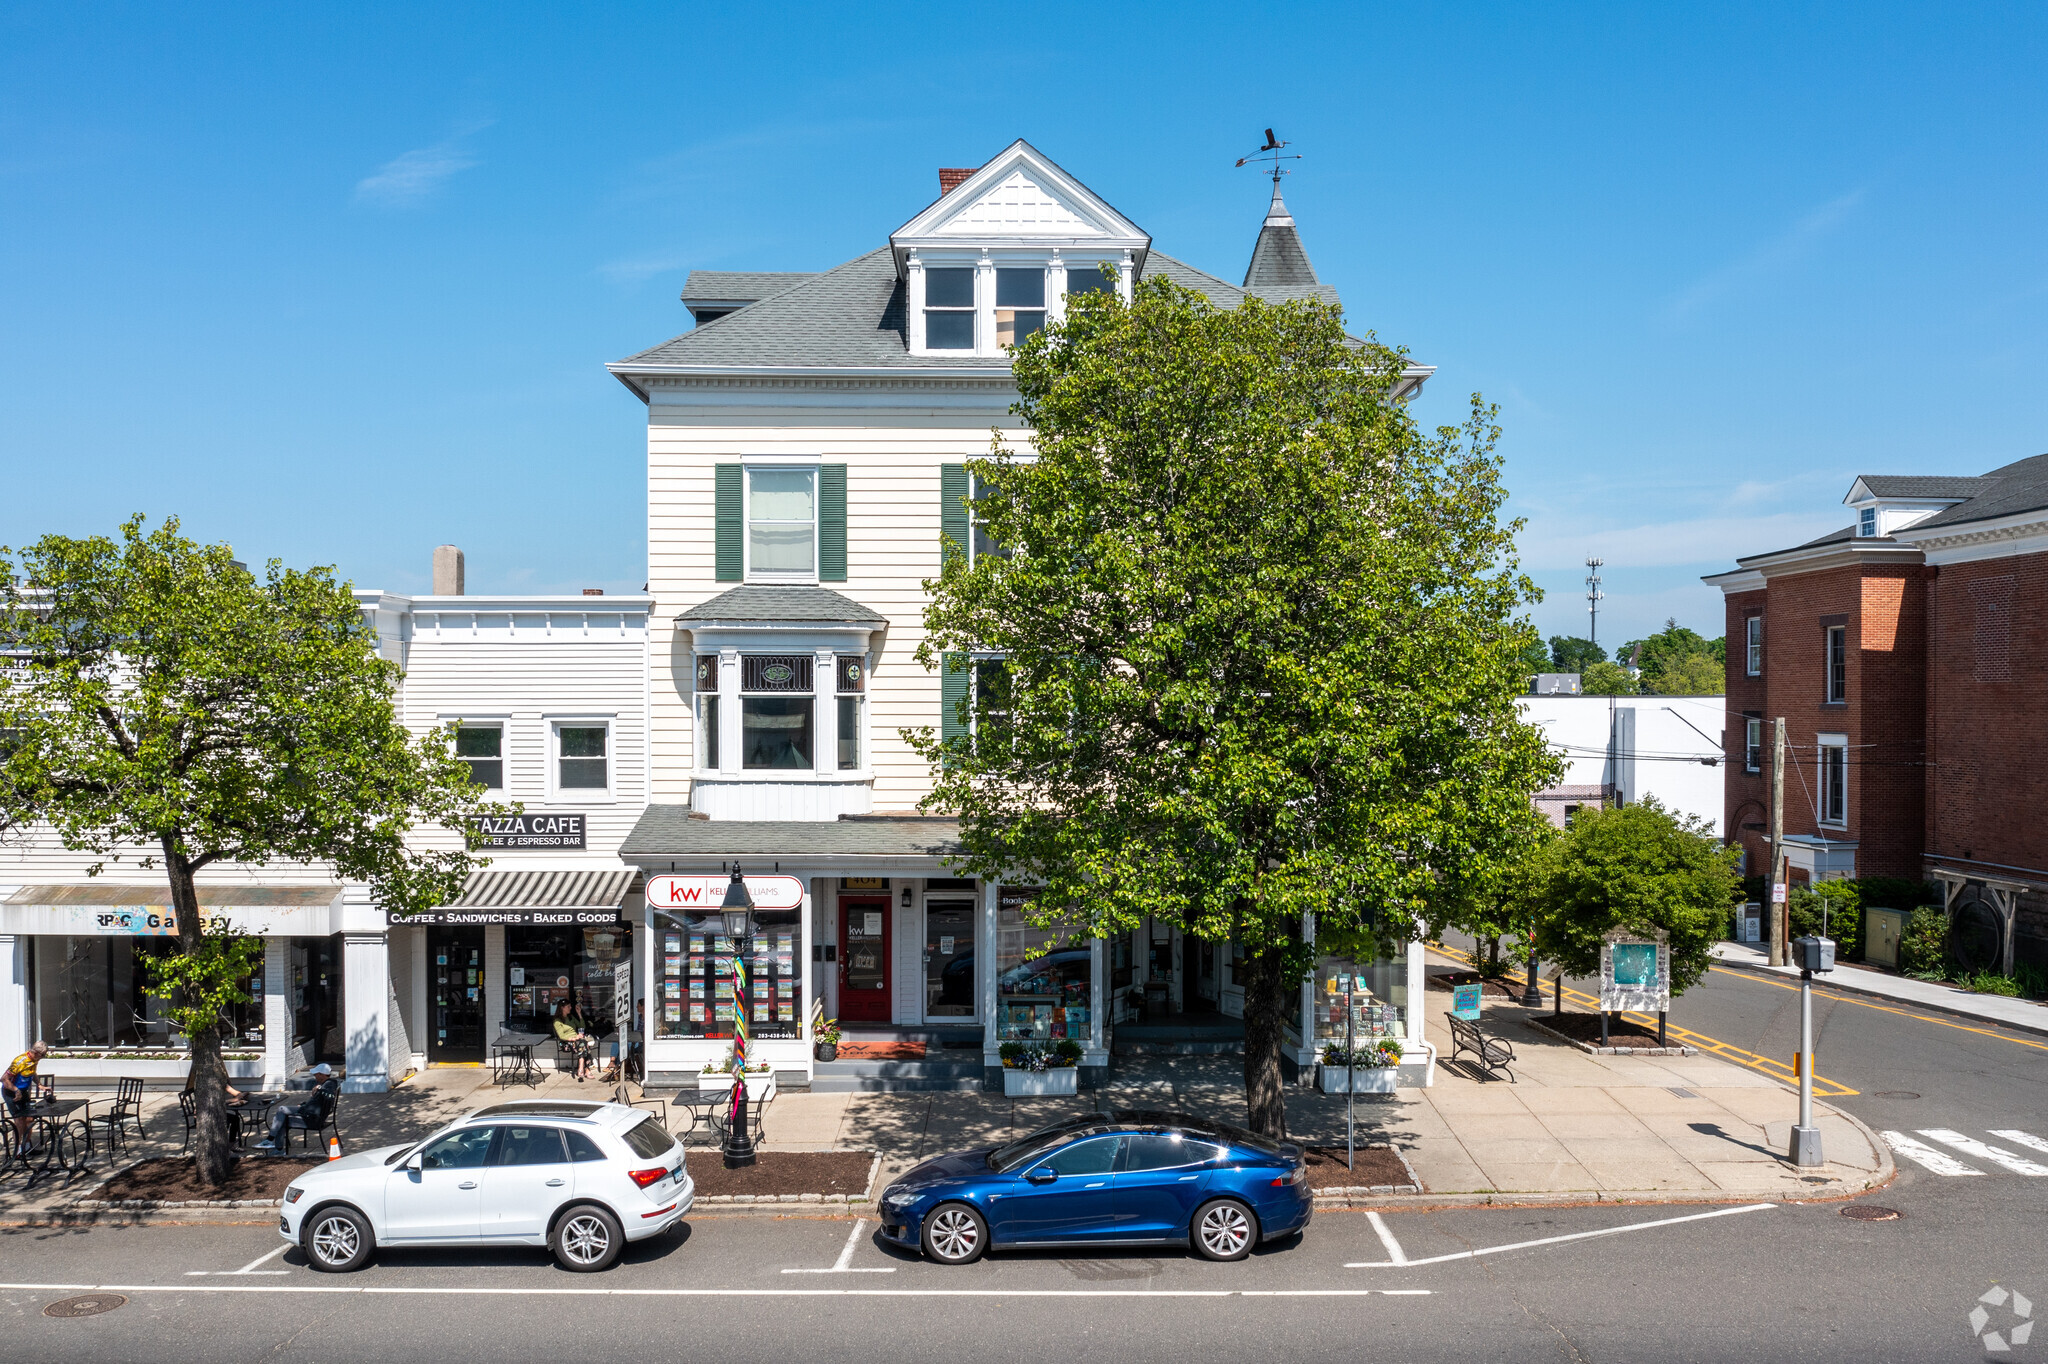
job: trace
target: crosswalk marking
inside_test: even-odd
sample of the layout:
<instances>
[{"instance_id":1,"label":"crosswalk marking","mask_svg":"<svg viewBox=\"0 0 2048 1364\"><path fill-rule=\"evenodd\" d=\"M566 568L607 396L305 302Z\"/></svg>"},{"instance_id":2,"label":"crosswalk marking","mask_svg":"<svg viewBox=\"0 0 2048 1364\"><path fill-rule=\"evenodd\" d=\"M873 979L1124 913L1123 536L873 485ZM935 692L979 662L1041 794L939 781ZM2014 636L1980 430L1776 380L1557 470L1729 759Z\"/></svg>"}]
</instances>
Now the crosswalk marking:
<instances>
[{"instance_id":1,"label":"crosswalk marking","mask_svg":"<svg viewBox=\"0 0 2048 1364\"><path fill-rule=\"evenodd\" d=\"M1969 1166L1943 1152L1896 1131L1886 1130L1878 1134L1896 1154L1912 1160L1934 1174L1948 1176L1982 1176L1985 1172Z\"/></svg>"},{"instance_id":2,"label":"crosswalk marking","mask_svg":"<svg viewBox=\"0 0 2048 1364\"><path fill-rule=\"evenodd\" d=\"M1995 1147L1950 1129L1921 1129L1920 1134L1977 1158L1995 1163L2017 1174L2034 1177L2048 1176L2048 1167L2020 1156L2003 1148Z\"/></svg>"},{"instance_id":3,"label":"crosswalk marking","mask_svg":"<svg viewBox=\"0 0 2048 1364\"><path fill-rule=\"evenodd\" d=\"M2039 1151L2048 1152L2048 1140L2023 1131L2010 1129L1996 1129L1991 1131L1991 1135Z\"/></svg>"}]
</instances>

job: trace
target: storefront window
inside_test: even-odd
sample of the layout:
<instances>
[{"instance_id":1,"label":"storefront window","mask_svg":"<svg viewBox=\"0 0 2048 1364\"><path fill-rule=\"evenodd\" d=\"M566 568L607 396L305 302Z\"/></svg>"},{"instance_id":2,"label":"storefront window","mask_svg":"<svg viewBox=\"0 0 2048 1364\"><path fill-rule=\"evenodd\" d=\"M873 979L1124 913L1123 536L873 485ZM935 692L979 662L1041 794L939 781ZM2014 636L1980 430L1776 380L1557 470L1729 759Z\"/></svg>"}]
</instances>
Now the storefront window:
<instances>
[{"instance_id":1,"label":"storefront window","mask_svg":"<svg viewBox=\"0 0 2048 1364\"><path fill-rule=\"evenodd\" d=\"M1408 944L1399 944L1393 955L1363 963L1344 956L1326 956L1318 958L1313 1011L1316 1043L1343 1042L1346 1033L1345 1004L1348 993L1356 1013L1352 1025L1354 1038L1405 1037L1408 1006Z\"/></svg>"},{"instance_id":2,"label":"storefront window","mask_svg":"<svg viewBox=\"0 0 2048 1364\"><path fill-rule=\"evenodd\" d=\"M1087 1040L1090 1034L1092 947L1089 940L1072 935L1073 930L1039 928L1026 921L1025 910L1038 891L1008 886L1000 888L997 929L997 1002L1001 1040Z\"/></svg>"},{"instance_id":3,"label":"storefront window","mask_svg":"<svg viewBox=\"0 0 2048 1364\"><path fill-rule=\"evenodd\" d=\"M802 1037L802 967L799 910L755 911L751 961L747 962L744 1000L736 989L735 946L725 935L720 914L653 911L656 1036L662 1038L732 1038L737 1008L749 1007L749 1036L754 1039L792 1039Z\"/></svg>"},{"instance_id":4,"label":"storefront window","mask_svg":"<svg viewBox=\"0 0 2048 1364\"><path fill-rule=\"evenodd\" d=\"M291 940L288 1004L293 1014L293 1045L308 1047L312 1060L339 1063L345 1058L342 958L339 936L331 938L300 938Z\"/></svg>"},{"instance_id":5,"label":"storefront window","mask_svg":"<svg viewBox=\"0 0 2048 1364\"><path fill-rule=\"evenodd\" d=\"M174 954L178 944L168 936L47 936L35 939L36 1033L56 1047L103 1046L180 1049L188 1044L184 1035L175 1031L163 999L154 995L149 958ZM228 1007L223 1041L229 1047L263 1044L263 983L260 969L245 983L253 1002Z\"/></svg>"},{"instance_id":6,"label":"storefront window","mask_svg":"<svg viewBox=\"0 0 2048 1364\"><path fill-rule=\"evenodd\" d=\"M614 1032L614 980L620 963L630 960L631 926L624 921L598 925L532 926L514 925L506 927L507 1030L550 1034L555 1006L566 1000L582 1015L587 1031L600 1038Z\"/></svg>"}]
</instances>

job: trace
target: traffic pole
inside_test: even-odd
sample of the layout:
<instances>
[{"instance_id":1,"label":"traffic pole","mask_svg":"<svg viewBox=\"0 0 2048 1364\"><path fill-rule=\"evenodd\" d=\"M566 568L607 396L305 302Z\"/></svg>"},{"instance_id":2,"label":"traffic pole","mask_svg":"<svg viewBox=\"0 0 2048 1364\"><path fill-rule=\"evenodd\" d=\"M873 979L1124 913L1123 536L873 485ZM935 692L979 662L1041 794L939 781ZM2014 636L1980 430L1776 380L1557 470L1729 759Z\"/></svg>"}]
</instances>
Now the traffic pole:
<instances>
[{"instance_id":1,"label":"traffic pole","mask_svg":"<svg viewBox=\"0 0 2048 1364\"><path fill-rule=\"evenodd\" d=\"M1781 966L1787 963L1788 920L1783 889L1784 881L1782 848L1784 809L1784 775L1786 736L1784 717L1777 717L1775 724L1772 777L1769 892L1770 938L1767 961L1773 966Z\"/></svg>"},{"instance_id":2,"label":"traffic pole","mask_svg":"<svg viewBox=\"0 0 2048 1364\"><path fill-rule=\"evenodd\" d=\"M1820 1133L1813 1121L1813 1070L1812 973L1811 969L1801 969L1801 1040L1799 1061L1800 1097L1799 1123L1792 1131L1790 1157L1796 1167L1818 1166L1825 1164Z\"/></svg>"}]
</instances>

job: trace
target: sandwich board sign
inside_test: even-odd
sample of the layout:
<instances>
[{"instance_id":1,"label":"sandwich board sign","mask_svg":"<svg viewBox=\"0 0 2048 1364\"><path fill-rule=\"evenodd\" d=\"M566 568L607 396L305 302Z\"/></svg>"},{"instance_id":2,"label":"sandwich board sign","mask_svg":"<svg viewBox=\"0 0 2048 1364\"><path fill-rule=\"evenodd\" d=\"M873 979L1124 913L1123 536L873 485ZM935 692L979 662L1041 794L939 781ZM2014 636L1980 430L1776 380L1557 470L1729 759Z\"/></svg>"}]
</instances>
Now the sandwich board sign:
<instances>
[{"instance_id":1,"label":"sandwich board sign","mask_svg":"<svg viewBox=\"0 0 2048 1364\"><path fill-rule=\"evenodd\" d=\"M1476 983L1458 985L1453 987L1453 1015L1460 1020L1477 1021L1481 1016L1481 985Z\"/></svg>"}]
</instances>

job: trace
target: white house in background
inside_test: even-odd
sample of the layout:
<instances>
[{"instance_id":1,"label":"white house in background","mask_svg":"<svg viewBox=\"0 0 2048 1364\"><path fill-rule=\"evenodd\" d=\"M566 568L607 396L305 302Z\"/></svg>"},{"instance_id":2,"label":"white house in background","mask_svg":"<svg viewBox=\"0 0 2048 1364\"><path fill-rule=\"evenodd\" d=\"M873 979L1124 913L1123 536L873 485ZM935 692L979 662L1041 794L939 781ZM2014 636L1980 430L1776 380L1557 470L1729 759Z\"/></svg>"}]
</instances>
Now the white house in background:
<instances>
[{"instance_id":1,"label":"white house in background","mask_svg":"<svg viewBox=\"0 0 2048 1364\"><path fill-rule=\"evenodd\" d=\"M437 596L356 593L382 654L404 668L400 716L415 731L461 720L459 750L498 800L524 804L521 820L492 834L491 868L474 874L459 901L411 922L392 922L363 884L345 882L321 865L210 866L199 878L201 906L266 941L261 973L251 980L252 1002L235 1010L230 1071L274 1087L303 1066L324 1060L344 1070L347 1091L374 1091L428 1063L484 1063L492 1036L572 992L592 1016L609 1016L616 964L630 959L632 927L620 913L635 877L617 851L647 803L648 621L653 602L641 596L483 597L462 595L459 556L437 556ZM13 1056L38 1036L56 1048L45 1073L180 1078L186 1069L182 1050L146 992L144 958L171 945L165 883L128 860L89 877L90 856L67 852L46 832L0 844L0 1051Z\"/></svg>"},{"instance_id":2,"label":"white house in background","mask_svg":"<svg viewBox=\"0 0 2048 1364\"><path fill-rule=\"evenodd\" d=\"M1714 728L1724 721L1724 696L1590 696L1558 694L1523 696L1519 702L1525 721L1542 728L1554 749L1567 759L1568 769L1560 781L1536 796L1538 806L1558 827L1581 805L1632 804L1652 795L1671 812L1703 818L1719 837L1723 832L1723 750Z\"/></svg>"}]
</instances>

